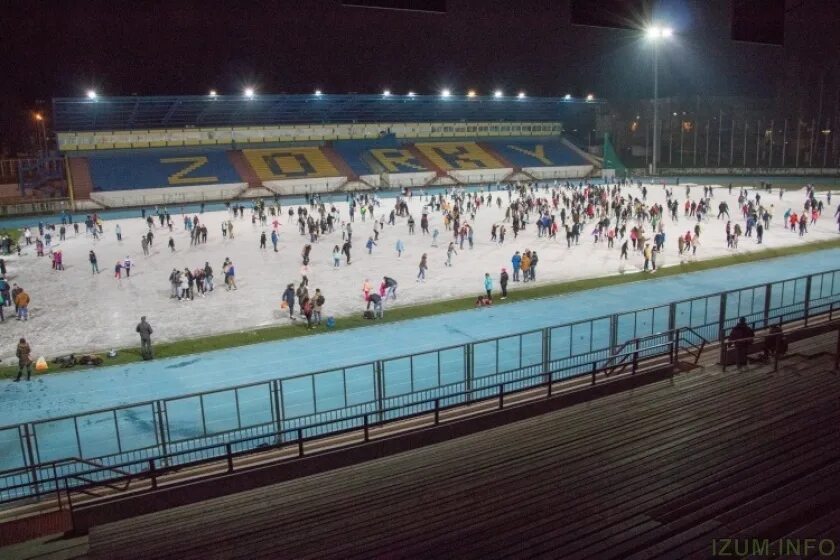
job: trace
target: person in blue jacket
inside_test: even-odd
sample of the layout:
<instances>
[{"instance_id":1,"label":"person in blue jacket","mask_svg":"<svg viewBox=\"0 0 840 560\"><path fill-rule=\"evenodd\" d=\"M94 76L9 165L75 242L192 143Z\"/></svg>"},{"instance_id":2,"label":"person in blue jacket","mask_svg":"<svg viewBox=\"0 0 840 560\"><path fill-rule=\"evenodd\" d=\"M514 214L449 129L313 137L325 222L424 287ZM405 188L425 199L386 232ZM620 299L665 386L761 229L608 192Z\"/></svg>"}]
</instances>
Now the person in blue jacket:
<instances>
[{"instance_id":1,"label":"person in blue jacket","mask_svg":"<svg viewBox=\"0 0 840 560\"><path fill-rule=\"evenodd\" d=\"M282 296L282 300L287 304L290 319L294 319L294 314L295 292L293 284L288 284L287 287Z\"/></svg>"},{"instance_id":2,"label":"person in blue jacket","mask_svg":"<svg viewBox=\"0 0 840 560\"><path fill-rule=\"evenodd\" d=\"M493 281L489 273L485 273L484 282L484 288L486 292L488 298L492 298Z\"/></svg>"},{"instance_id":3,"label":"person in blue jacket","mask_svg":"<svg viewBox=\"0 0 840 560\"><path fill-rule=\"evenodd\" d=\"M0 276L0 311L2 311L2 307L7 305L11 306L11 298L10 293L11 289L9 284L7 280L2 276Z\"/></svg>"},{"instance_id":4,"label":"person in blue jacket","mask_svg":"<svg viewBox=\"0 0 840 560\"><path fill-rule=\"evenodd\" d=\"M516 251L514 255L511 260L512 264L513 277L512 280L517 283L520 279L520 273L521 257L519 251Z\"/></svg>"},{"instance_id":5,"label":"person in blue jacket","mask_svg":"<svg viewBox=\"0 0 840 560\"><path fill-rule=\"evenodd\" d=\"M277 245L279 240L279 236L276 230L273 230L271 234L271 240L274 250L274 252L278 252Z\"/></svg>"}]
</instances>

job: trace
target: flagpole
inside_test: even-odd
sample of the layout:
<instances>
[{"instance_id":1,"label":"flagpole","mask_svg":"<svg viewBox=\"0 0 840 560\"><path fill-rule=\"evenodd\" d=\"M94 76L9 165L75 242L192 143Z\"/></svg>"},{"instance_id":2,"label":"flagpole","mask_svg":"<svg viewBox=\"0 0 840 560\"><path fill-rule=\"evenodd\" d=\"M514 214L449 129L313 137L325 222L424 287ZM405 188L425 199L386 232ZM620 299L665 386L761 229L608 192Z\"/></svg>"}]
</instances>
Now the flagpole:
<instances>
[{"instance_id":1,"label":"flagpole","mask_svg":"<svg viewBox=\"0 0 840 560\"><path fill-rule=\"evenodd\" d=\"M786 147L787 119L784 120L783 137L782 158L781 167L785 166Z\"/></svg>"},{"instance_id":2,"label":"flagpole","mask_svg":"<svg viewBox=\"0 0 840 560\"><path fill-rule=\"evenodd\" d=\"M747 166L747 154L746 156L747 145L748 123L745 119L744 128L744 134L743 153L743 157L742 159L743 163L743 167L746 168Z\"/></svg>"},{"instance_id":3,"label":"flagpole","mask_svg":"<svg viewBox=\"0 0 840 560\"><path fill-rule=\"evenodd\" d=\"M697 128L698 130L697 124L698 124L696 119L694 119L693 124L693 163L693 167L697 167Z\"/></svg>"},{"instance_id":4,"label":"flagpole","mask_svg":"<svg viewBox=\"0 0 840 560\"><path fill-rule=\"evenodd\" d=\"M797 120L797 139L796 148L795 167L799 169L800 155L801 131L801 115L798 115Z\"/></svg>"},{"instance_id":5,"label":"flagpole","mask_svg":"<svg viewBox=\"0 0 840 560\"><path fill-rule=\"evenodd\" d=\"M774 140L775 131L774 126L774 120L771 119L770 128L771 129L770 148L768 162L768 167L772 169L772 167Z\"/></svg>"}]
</instances>

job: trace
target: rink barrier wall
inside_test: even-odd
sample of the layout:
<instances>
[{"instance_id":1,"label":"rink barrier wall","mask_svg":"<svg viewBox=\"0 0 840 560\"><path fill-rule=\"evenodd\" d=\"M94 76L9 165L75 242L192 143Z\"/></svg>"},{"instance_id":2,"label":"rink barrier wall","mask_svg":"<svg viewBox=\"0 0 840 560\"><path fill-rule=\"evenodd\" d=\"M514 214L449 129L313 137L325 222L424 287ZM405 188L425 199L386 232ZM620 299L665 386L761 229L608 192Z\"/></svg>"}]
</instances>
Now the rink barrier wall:
<instances>
[{"instance_id":1,"label":"rink barrier wall","mask_svg":"<svg viewBox=\"0 0 840 560\"><path fill-rule=\"evenodd\" d=\"M360 414L382 421L418 413L419 403L437 399L446 406L462 402L465 390L475 399L487 398L501 382L512 391L525 387L534 376L551 373L552 380L560 381L593 374L592 363L608 366L634 342L636 357L650 357L671 349L662 343L678 329L688 344L719 341L742 315L756 329L803 320L818 316L833 318L840 309L840 269L703 296L657 306L417 353L306 374L22 424L0 427L0 456L3 462L0 474L0 504L59 490L57 482L69 476L81 486L94 475L98 481L126 474L123 465L132 462L135 475L161 457L175 454L185 463L225 456L226 445L239 452L277 444L279 434L292 433L304 438L360 427Z\"/></svg>"},{"instance_id":2,"label":"rink barrier wall","mask_svg":"<svg viewBox=\"0 0 840 560\"><path fill-rule=\"evenodd\" d=\"M775 176L784 177L840 177L840 168L775 168L753 167L734 167L730 168L708 167L677 168L665 167L660 163L657 172L657 176L732 176L771 177ZM644 168L628 169L634 176L647 176L648 170Z\"/></svg>"},{"instance_id":3,"label":"rink barrier wall","mask_svg":"<svg viewBox=\"0 0 840 560\"><path fill-rule=\"evenodd\" d=\"M277 195L298 195L335 192L341 188L343 184L347 181L347 177L322 177L318 178L307 178L286 180L264 181L263 185Z\"/></svg>"},{"instance_id":4,"label":"rink barrier wall","mask_svg":"<svg viewBox=\"0 0 840 560\"><path fill-rule=\"evenodd\" d=\"M248 187L247 183L231 183L233 184L184 186L178 187L97 192L91 193L91 200L105 207L123 207L180 204L195 202L204 202L233 199L242 194L244 190Z\"/></svg>"},{"instance_id":5,"label":"rink barrier wall","mask_svg":"<svg viewBox=\"0 0 840 560\"><path fill-rule=\"evenodd\" d=\"M500 168L498 169L460 170L449 170L448 174L463 183L489 183L502 181L513 172L513 168Z\"/></svg>"},{"instance_id":6,"label":"rink barrier wall","mask_svg":"<svg viewBox=\"0 0 840 560\"><path fill-rule=\"evenodd\" d=\"M70 200L65 197L60 199L53 199L39 200L31 202L20 202L12 204L0 204L0 217L38 215L44 214L48 215L72 210L72 205Z\"/></svg>"},{"instance_id":7,"label":"rink barrier wall","mask_svg":"<svg viewBox=\"0 0 840 560\"><path fill-rule=\"evenodd\" d=\"M406 173L393 173L385 174L388 186L393 188L414 187L421 187L425 185L436 176L436 172L428 172Z\"/></svg>"},{"instance_id":8,"label":"rink barrier wall","mask_svg":"<svg viewBox=\"0 0 840 560\"><path fill-rule=\"evenodd\" d=\"M555 179L562 179L583 178L588 176L594 169L594 165L579 165L577 166L555 167L530 167L522 168L522 170L535 178L540 180Z\"/></svg>"},{"instance_id":9,"label":"rink barrier wall","mask_svg":"<svg viewBox=\"0 0 840 560\"><path fill-rule=\"evenodd\" d=\"M362 175L358 177L362 181L375 188L385 187L382 182L382 175Z\"/></svg>"}]
</instances>

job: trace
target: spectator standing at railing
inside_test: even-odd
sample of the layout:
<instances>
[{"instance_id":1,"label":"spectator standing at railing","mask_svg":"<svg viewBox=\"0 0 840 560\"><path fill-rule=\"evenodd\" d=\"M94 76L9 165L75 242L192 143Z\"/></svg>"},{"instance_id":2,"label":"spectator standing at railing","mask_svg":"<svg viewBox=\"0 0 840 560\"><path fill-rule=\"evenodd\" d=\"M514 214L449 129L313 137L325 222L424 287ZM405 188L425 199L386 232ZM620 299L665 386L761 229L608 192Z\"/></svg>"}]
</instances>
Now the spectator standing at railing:
<instances>
[{"instance_id":1,"label":"spectator standing at railing","mask_svg":"<svg viewBox=\"0 0 840 560\"><path fill-rule=\"evenodd\" d=\"M736 352L736 364L738 368L745 367L748 362L748 355L749 347L754 336L754 331L746 322L746 317L741 317L736 325L731 331L729 336L729 340L734 343Z\"/></svg>"}]
</instances>

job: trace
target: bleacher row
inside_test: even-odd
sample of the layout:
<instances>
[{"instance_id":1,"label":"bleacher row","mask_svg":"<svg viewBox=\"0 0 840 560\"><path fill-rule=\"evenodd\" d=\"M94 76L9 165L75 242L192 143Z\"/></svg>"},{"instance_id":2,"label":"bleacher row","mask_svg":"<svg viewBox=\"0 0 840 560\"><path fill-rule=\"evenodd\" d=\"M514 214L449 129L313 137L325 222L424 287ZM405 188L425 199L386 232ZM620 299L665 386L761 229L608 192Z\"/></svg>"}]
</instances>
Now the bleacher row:
<instances>
[{"instance_id":1,"label":"bleacher row","mask_svg":"<svg viewBox=\"0 0 840 560\"><path fill-rule=\"evenodd\" d=\"M766 364L724 375L712 354L705 355L698 368L673 378L452 440L363 463L270 486L92 528L87 558L424 558L443 557L476 558L678 559L719 557L782 558L837 557L840 532L840 449L837 445L840 385L832 369L836 334L792 344L785 365L774 374Z\"/></svg>"},{"instance_id":2,"label":"bleacher row","mask_svg":"<svg viewBox=\"0 0 840 560\"><path fill-rule=\"evenodd\" d=\"M120 191L188 186L215 186L259 182L336 177L355 179L386 174L433 173L438 175L467 171L509 169L517 171L535 168L554 168L592 165L581 153L559 137L495 139L476 141L441 141L404 143L392 135L378 139L289 144L241 150L206 147L100 151L70 155L71 168L89 169L89 177L73 177L78 183L90 184L92 192Z\"/></svg>"}]
</instances>

